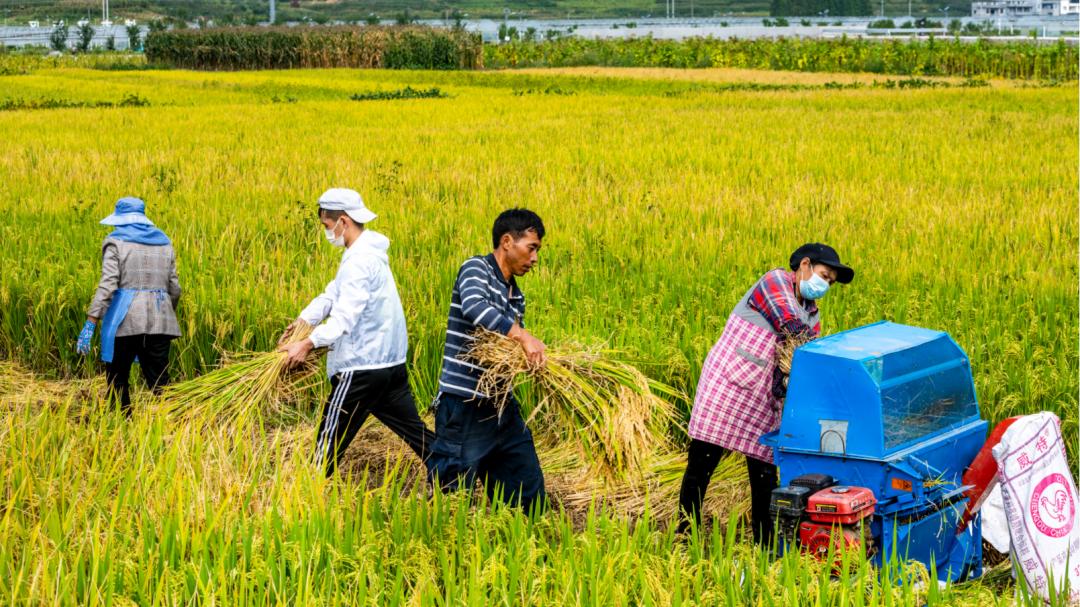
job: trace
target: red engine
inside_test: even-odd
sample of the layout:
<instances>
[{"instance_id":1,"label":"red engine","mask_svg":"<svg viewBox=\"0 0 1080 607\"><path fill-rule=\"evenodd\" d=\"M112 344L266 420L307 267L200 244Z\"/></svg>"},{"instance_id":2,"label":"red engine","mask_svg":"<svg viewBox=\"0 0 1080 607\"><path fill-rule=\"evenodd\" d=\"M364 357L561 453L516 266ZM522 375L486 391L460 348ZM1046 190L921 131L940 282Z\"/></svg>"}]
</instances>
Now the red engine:
<instances>
[{"instance_id":1,"label":"red engine","mask_svg":"<svg viewBox=\"0 0 1080 607\"><path fill-rule=\"evenodd\" d=\"M820 559L827 558L831 547L835 559L839 563L841 552L849 550L862 550L865 545L865 531L854 527L844 526L837 527L811 522L805 522L800 525L799 536L800 543L804 551Z\"/></svg>"},{"instance_id":2,"label":"red engine","mask_svg":"<svg viewBox=\"0 0 1080 607\"><path fill-rule=\"evenodd\" d=\"M815 492L808 500L806 514L810 520L801 522L799 526L799 542L803 550L822 559L826 558L831 548L839 563L839 556L845 550L869 550L868 526L861 522L873 514L876 500L870 489L859 487L835 486Z\"/></svg>"}]
</instances>

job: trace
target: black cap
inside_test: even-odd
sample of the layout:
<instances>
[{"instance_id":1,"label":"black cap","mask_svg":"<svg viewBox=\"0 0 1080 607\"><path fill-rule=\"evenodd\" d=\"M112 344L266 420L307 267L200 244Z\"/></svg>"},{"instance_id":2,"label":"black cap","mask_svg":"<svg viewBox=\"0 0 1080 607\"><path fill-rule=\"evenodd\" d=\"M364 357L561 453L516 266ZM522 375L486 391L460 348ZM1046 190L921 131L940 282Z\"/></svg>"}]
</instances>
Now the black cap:
<instances>
[{"instance_id":1,"label":"black cap","mask_svg":"<svg viewBox=\"0 0 1080 607\"><path fill-rule=\"evenodd\" d=\"M792 255L789 262L789 266L793 271L797 268L803 258L809 258L812 262L828 265L837 271L837 282L844 284L850 283L854 277L854 270L841 262L837 253L832 247L821 243L808 243L799 247Z\"/></svg>"}]
</instances>

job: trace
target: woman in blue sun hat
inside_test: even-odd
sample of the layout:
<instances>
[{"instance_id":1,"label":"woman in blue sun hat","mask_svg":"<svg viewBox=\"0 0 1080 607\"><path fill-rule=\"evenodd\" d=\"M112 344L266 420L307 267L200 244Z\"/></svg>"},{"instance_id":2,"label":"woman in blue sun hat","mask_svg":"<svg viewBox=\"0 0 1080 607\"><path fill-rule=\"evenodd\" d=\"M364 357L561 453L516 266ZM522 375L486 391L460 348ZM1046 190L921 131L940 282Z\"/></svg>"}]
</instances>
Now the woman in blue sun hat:
<instances>
[{"instance_id":1,"label":"woman in blue sun hat","mask_svg":"<svg viewBox=\"0 0 1080 607\"><path fill-rule=\"evenodd\" d=\"M115 228L105 238L102 249L102 274L77 343L77 352L89 355L92 336L100 319L101 325L101 358L106 364L106 376L112 400L118 399L122 410L130 416L130 397L129 380L131 365L138 360L147 385L157 393L169 381L167 369L171 340L180 336L175 310L181 294L173 248L169 239L145 214L145 204L140 198L126 197L117 201L114 212L99 223Z\"/></svg>"}]
</instances>

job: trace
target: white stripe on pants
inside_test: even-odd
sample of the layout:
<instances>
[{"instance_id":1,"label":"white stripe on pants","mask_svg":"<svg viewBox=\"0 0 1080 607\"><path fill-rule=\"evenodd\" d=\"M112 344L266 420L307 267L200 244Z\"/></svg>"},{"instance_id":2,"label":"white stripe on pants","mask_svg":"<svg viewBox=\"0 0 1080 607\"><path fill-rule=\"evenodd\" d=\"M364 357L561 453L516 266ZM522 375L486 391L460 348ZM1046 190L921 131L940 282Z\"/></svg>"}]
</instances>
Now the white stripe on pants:
<instances>
[{"instance_id":1,"label":"white stripe on pants","mask_svg":"<svg viewBox=\"0 0 1080 607\"><path fill-rule=\"evenodd\" d=\"M326 457L333 442L343 403L350 387L352 375L352 370L342 374L338 385L331 396L327 410L323 420L323 426L317 442L316 451L316 465L321 468L325 466Z\"/></svg>"}]
</instances>

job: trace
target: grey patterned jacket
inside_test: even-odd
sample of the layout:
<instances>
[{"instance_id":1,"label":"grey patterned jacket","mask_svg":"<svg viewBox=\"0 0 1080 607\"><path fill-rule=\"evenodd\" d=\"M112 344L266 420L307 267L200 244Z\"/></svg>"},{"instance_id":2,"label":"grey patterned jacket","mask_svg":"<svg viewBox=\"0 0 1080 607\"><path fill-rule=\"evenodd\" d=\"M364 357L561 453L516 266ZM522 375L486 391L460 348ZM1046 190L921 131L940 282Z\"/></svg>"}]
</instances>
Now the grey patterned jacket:
<instances>
[{"instance_id":1,"label":"grey patterned jacket","mask_svg":"<svg viewBox=\"0 0 1080 607\"><path fill-rule=\"evenodd\" d=\"M165 294L143 291L136 293L126 316L116 333L117 337L144 334L166 335L176 337L181 336L175 310L181 295L181 290L176 269L175 254L171 245L153 246L139 244L106 237L103 246L102 275L94 297L87 313L89 317L103 318L110 304L113 294L118 288L141 289L162 289Z\"/></svg>"}]
</instances>

